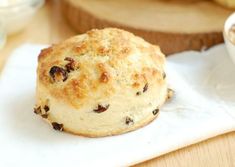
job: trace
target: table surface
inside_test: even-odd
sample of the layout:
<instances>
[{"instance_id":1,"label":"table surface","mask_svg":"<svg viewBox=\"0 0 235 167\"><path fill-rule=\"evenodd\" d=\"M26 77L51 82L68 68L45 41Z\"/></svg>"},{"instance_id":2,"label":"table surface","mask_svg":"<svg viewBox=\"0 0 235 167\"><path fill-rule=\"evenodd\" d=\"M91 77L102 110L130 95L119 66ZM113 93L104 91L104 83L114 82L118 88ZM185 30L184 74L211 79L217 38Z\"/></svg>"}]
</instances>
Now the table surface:
<instances>
[{"instance_id":1,"label":"table surface","mask_svg":"<svg viewBox=\"0 0 235 167\"><path fill-rule=\"evenodd\" d=\"M202 167L235 167L235 131L227 134L216 137L202 142L167 154L145 162L135 165L140 167L144 166L151 167ZM4 65L12 50L23 43L29 42L34 43L47 43L49 44L58 42L76 34L67 24L59 12L60 5L57 0L52 0L54 1L47 2L45 6L36 14L34 18L23 32L17 34L9 37L5 46L0 52L0 69L1 71Z\"/></svg>"}]
</instances>

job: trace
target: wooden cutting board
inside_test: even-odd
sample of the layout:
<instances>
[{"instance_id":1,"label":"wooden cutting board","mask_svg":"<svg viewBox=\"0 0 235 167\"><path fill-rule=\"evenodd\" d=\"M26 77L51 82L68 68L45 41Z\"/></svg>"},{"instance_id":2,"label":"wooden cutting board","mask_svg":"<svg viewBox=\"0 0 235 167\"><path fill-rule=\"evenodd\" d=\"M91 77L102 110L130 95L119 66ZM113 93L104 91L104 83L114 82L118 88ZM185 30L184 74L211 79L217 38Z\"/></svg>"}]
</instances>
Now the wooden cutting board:
<instances>
[{"instance_id":1,"label":"wooden cutting board","mask_svg":"<svg viewBox=\"0 0 235 167\"><path fill-rule=\"evenodd\" d=\"M170 54L186 50L200 50L203 48L207 48L219 43L223 43L222 31L224 22L228 16L232 13L232 10L227 9L218 5L210 0L62 0L62 10L70 25L77 31L82 33L92 28L115 27L123 28L143 37L150 42L159 45L165 54Z\"/></svg>"}]
</instances>

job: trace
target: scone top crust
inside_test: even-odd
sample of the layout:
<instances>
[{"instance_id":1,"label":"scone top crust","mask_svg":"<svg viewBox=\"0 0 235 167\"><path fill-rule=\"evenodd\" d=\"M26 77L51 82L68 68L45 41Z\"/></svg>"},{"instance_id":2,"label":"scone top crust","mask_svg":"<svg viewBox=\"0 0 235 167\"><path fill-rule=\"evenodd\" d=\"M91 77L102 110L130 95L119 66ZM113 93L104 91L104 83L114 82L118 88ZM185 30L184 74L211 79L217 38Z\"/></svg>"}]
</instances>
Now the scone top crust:
<instances>
[{"instance_id":1,"label":"scone top crust","mask_svg":"<svg viewBox=\"0 0 235 167\"><path fill-rule=\"evenodd\" d=\"M152 45L148 43L141 38L137 37L131 33L115 28L108 28L100 30L92 30L84 34L73 37L61 43L52 46L41 51L38 59L39 63L37 71L38 75L38 83L42 84L47 89L51 96L58 99L67 104L71 105L77 109L81 108L85 105L89 105L93 106L99 102L101 103L107 101L110 97L115 96L121 93L128 95L135 96L149 88L165 84L165 76L164 69L165 57L161 52L158 46Z\"/></svg>"}]
</instances>

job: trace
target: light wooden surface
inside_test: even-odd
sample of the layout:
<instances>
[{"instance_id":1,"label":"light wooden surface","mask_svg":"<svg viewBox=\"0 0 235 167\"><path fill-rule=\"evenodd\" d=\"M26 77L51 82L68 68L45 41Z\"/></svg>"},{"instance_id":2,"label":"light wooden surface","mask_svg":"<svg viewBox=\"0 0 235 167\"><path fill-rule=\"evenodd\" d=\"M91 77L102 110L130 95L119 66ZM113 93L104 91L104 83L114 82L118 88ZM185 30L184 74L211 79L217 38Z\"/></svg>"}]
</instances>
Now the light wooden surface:
<instances>
[{"instance_id":1,"label":"light wooden surface","mask_svg":"<svg viewBox=\"0 0 235 167\"><path fill-rule=\"evenodd\" d=\"M167 55L187 50L200 50L203 48L208 48L216 44L223 42L222 32L224 23L226 19L233 11L223 7L212 1L198 0L129 0L60 0L63 4L63 12L71 26L79 32L85 32L90 29L94 28L115 27L121 28L132 32L142 37L146 40L152 43L160 46L162 51Z\"/></svg>"},{"instance_id":2,"label":"light wooden surface","mask_svg":"<svg viewBox=\"0 0 235 167\"><path fill-rule=\"evenodd\" d=\"M146 162L137 165L135 166L144 167L144 166L151 167L235 167L235 132L233 132L228 134L222 135L206 141L182 149L162 156ZM58 7L57 0L53 0L55 1L54 5L46 4L37 14L33 20L29 25L25 31L19 34L9 37L8 41L4 49L0 50L0 69L2 69L10 54L16 47L25 42L42 43L54 43L58 41L62 40L70 36L75 35L75 32L70 29L65 23L62 18L58 16Z\"/></svg>"}]
</instances>

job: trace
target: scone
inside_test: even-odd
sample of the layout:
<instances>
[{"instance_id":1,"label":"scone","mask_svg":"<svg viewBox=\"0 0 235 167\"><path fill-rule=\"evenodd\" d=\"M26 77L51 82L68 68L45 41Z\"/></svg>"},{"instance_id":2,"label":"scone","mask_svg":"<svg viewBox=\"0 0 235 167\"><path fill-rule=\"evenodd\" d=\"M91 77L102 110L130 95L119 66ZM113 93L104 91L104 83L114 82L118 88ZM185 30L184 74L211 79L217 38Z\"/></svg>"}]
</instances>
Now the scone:
<instances>
[{"instance_id":1,"label":"scone","mask_svg":"<svg viewBox=\"0 0 235 167\"><path fill-rule=\"evenodd\" d=\"M36 106L34 112L49 122L55 130L64 131L79 135L91 137L97 137L121 134L137 129L151 122L158 114L160 106L164 103L167 97L167 92L166 75L164 71L165 57L161 52L159 47L150 44L141 38L123 30L112 28L108 28L100 30L93 30L89 31L85 34L73 37L63 42L42 50L38 58L36 100Z\"/></svg>"}]
</instances>

